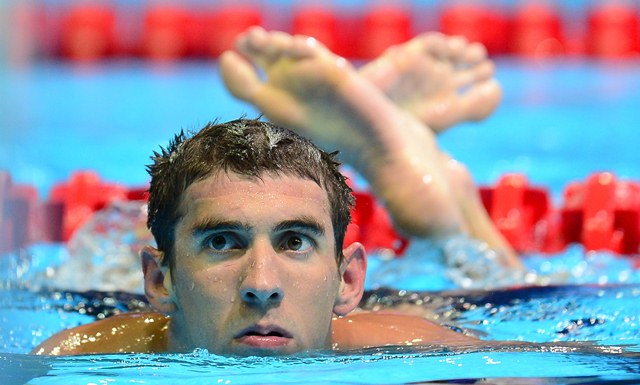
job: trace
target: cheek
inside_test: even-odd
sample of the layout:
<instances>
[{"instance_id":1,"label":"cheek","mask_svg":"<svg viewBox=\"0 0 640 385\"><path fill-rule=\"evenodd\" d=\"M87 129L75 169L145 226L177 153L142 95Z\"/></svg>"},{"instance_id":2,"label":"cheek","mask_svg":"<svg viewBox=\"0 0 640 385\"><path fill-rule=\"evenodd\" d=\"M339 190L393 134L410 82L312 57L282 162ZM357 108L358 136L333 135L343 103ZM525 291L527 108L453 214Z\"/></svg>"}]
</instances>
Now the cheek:
<instances>
[{"instance_id":1,"label":"cheek","mask_svg":"<svg viewBox=\"0 0 640 385\"><path fill-rule=\"evenodd\" d=\"M340 282L338 274L335 269L326 269L317 272L301 275L299 279L293 281L292 293L297 296L304 296L304 299L299 299L310 306L315 308L320 312L326 311L326 307L332 307L339 289Z\"/></svg>"},{"instance_id":2,"label":"cheek","mask_svg":"<svg viewBox=\"0 0 640 385\"><path fill-rule=\"evenodd\" d=\"M179 299L181 303L194 303L199 307L206 308L222 306L233 303L234 301L233 291L236 286L232 278L233 274L228 270L222 272L218 269L199 267L192 267L187 269L182 270L180 274L175 277L175 281L180 283L178 294Z\"/></svg>"}]
</instances>

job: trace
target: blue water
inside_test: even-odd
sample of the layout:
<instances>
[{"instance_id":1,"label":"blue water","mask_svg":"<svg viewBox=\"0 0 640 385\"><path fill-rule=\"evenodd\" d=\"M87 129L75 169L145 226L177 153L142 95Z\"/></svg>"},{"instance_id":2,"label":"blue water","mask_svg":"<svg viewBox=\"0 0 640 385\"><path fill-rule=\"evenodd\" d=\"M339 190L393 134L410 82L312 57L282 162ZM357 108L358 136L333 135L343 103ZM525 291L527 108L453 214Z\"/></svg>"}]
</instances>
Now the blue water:
<instances>
[{"instance_id":1,"label":"blue water","mask_svg":"<svg viewBox=\"0 0 640 385\"><path fill-rule=\"evenodd\" d=\"M184 355L127 355L62 358L31 357L23 354L57 330L91 321L96 315L86 313L93 301L82 294L62 292L34 292L3 284L0 314L0 367L1 383L59 384L76 383L224 383L400 383L470 378L547 377L532 383L571 383L574 376L580 384L616 381L640 382L639 336L640 294L638 274L629 261L611 256L586 256L581 249L572 249L552 260L532 255L526 262L538 272L571 276L565 285L543 289L502 290L494 292L435 293L431 290L452 290L451 283L436 275L419 274L431 267L420 263L400 265L385 299L428 306L442 321L489 339L543 342L553 345L454 351L438 349L393 348L348 354L268 359L219 357L200 351ZM19 70L7 69L0 74L0 169L8 169L16 181L35 184L44 197L54 183L67 179L77 169L96 169L104 179L132 186L143 185L148 180L143 168L153 150L164 144L179 129L197 129L209 120L256 116L257 112L232 99L224 92L213 63L195 62L155 68L140 62L116 62L84 69L59 63L41 63ZM558 62L539 64L503 59L498 62L498 77L505 87L505 101L493 117L479 124L465 124L440 136L442 148L467 164L479 183L492 183L505 172L524 172L533 183L547 186L557 198L566 184L598 171L614 171L619 177L640 180L639 127L640 63ZM561 344L596 340L600 349L581 345L572 352ZM627 345L624 355L618 347Z\"/></svg>"},{"instance_id":2,"label":"blue water","mask_svg":"<svg viewBox=\"0 0 640 385\"><path fill-rule=\"evenodd\" d=\"M548 383L569 384L577 378L583 384L625 380L636 383L640 378L640 284L598 286L567 286L460 292L416 292L384 289L367 293L364 308L370 308L376 304L417 304L432 311L443 324L454 325L485 340L532 341L540 344L507 343L500 348L485 346L446 348L440 346L422 347L390 347L333 354L320 352L281 358L240 358L216 356L200 349L188 354L159 354L94 355L75 357L34 357L23 354L55 331L91 321L100 315L131 309L145 309L140 297L124 293L79 293L56 291L35 293L18 289L0 291L0 342L4 353L0 353L0 378L4 383L54 384L125 383L163 384L169 383L202 384L312 383L351 384L401 384L414 382L444 380L517 377L502 383Z\"/></svg>"},{"instance_id":3,"label":"blue water","mask_svg":"<svg viewBox=\"0 0 640 385\"><path fill-rule=\"evenodd\" d=\"M48 372L47 376L35 378L28 384L61 384L65 383L84 384L132 384L339 384L399 384L432 381L462 380L472 378L490 378L486 383L515 384L519 383L550 384L570 383L591 384L617 383L634 384L638 379L638 358L615 354L571 353L540 351L523 352L517 355L507 352L496 352L425 350L375 351L343 356L329 355L307 358L228 358L210 355L204 352L182 355L165 355L161 357L144 355L121 355L101 356L99 360L90 356L71 358L37 358L26 356L6 356L1 366L9 367L9 373L19 366L32 374ZM607 379L593 374L604 368L608 371ZM524 377L533 377L528 382ZM545 368L542 374L540 368Z\"/></svg>"},{"instance_id":4,"label":"blue water","mask_svg":"<svg viewBox=\"0 0 640 385\"><path fill-rule=\"evenodd\" d=\"M231 98L225 91L218 76L215 62L195 62L155 67L143 62L112 62L89 67L79 67L61 63L38 63L24 69L0 71L0 169L8 169L17 181L36 184L44 197L54 183L67 179L77 169L96 169L104 179L132 186L145 185L148 179L144 169L151 153L181 129L198 129L208 121L216 119L229 120L243 115L258 116L255 110ZM582 180L592 172L613 171L623 178L640 179L640 139L635 130L640 124L637 108L640 97L640 66L636 60L616 64L599 62L563 61L535 64L501 58L497 64L497 75L505 90L504 103L491 118L481 123L463 125L441 135L440 142L443 148L468 166L479 183L492 183L505 172L524 172L533 183L549 187L556 198L569 181Z\"/></svg>"},{"instance_id":5,"label":"blue water","mask_svg":"<svg viewBox=\"0 0 640 385\"><path fill-rule=\"evenodd\" d=\"M362 303L364 309L395 306L420 307L427 318L485 340L505 341L505 346L471 346L452 349L439 346L419 347L390 347L361 350L336 354L323 352L280 358L233 358L217 356L200 350L187 354L157 354L95 355L76 357L34 357L24 355L55 332L120 312L149 310L143 295L120 292L76 292L65 290L34 290L37 273L64 261L64 248L59 245L34 247L31 256L4 255L0 262L0 368L1 383L58 384L122 383L249 384L263 383L316 384L400 384L428 381L453 381L489 378L489 383L597 384L640 381L640 275L627 259L604 253L586 255L578 245L557 256L528 256L525 261L533 271L543 274L564 273L568 284L537 287L518 287L489 290L458 290L443 278L446 269L417 256L401 260L386 261L372 256L372 274L387 267L385 277L393 283L378 289L369 288Z\"/></svg>"}]
</instances>

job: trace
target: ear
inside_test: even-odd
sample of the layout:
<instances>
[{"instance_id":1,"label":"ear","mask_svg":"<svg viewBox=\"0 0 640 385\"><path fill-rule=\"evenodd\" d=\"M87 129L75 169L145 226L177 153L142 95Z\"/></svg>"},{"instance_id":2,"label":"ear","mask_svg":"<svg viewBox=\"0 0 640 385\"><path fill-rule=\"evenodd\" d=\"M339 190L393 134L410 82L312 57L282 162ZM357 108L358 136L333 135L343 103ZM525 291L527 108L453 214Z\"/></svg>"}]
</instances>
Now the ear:
<instances>
[{"instance_id":1,"label":"ear","mask_svg":"<svg viewBox=\"0 0 640 385\"><path fill-rule=\"evenodd\" d=\"M144 287L146 296L152 306L159 311L168 314L174 312L177 308L174 298L171 283L170 268L162 266L162 262L164 253L150 246L145 246L141 252L141 256L144 279Z\"/></svg>"},{"instance_id":2,"label":"ear","mask_svg":"<svg viewBox=\"0 0 640 385\"><path fill-rule=\"evenodd\" d=\"M364 282L366 274L366 255L364 247L359 243L354 243L343 250L344 258L340 267L341 280L339 292L333 309L335 314L339 316L344 316L354 309L359 303L363 295L364 289Z\"/></svg>"}]
</instances>

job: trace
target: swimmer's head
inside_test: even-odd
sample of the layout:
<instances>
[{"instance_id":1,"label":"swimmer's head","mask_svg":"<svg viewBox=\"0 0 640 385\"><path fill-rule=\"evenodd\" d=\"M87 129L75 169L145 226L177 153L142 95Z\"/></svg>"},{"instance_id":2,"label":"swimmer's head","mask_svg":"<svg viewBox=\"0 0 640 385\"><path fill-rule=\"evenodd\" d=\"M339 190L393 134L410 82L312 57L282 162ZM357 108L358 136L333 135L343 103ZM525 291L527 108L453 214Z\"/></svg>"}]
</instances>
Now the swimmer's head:
<instances>
[{"instance_id":1,"label":"swimmer's head","mask_svg":"<svg viewBox=\"0 0 640 385\"><path fill-rule=\"evenodd\" d=\"M175 241L175 227L182 214L179 209L182 195L191 184L218 172L229 172L257 178L265 174L294 176L313 181L326 191L331 207L331 220L334 231L337 261L341 263L343 243L347 227L351 219L350 211L354 203L352 192L338 168L339 164L335 159L336 153L328 153L320 149L308 140L288 130L263 121L247 119L241 119L224 123L210 123L193 135L178 134L167 148L155 153L152 157L153 163L147 167L151 180L149 192L148 225L157 243L158 249L165 253L163 264L173 265L173 249Z\"/></svg>"}]
</instances>

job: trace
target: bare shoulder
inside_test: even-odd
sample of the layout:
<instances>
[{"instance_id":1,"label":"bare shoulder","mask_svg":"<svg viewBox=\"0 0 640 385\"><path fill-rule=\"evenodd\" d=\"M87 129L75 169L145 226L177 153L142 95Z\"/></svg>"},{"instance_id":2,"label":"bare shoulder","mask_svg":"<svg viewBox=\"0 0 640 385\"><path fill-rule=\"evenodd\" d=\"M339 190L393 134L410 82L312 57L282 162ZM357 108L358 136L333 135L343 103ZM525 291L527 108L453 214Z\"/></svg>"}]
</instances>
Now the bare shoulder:
<instances>
[{"instance_id":1,"label":"bare shoulder","mask_svg":"<svg viewBox=\"0 0 640 385\"><path fill-rule=\"evenodd\" d=\"M379 312L365 312L355 313L342 318L335 318L333 322L333 340L335 349L340 350L354 349L378 346L397 345L458 345L478 342L477 339L461 334L417 315L381 311Z\"/></svg>"},{"instance_id":2,"label":"bare shoulder","mask_svg":"<svg viewBox=\"0 0 640 385\"><path fill-rule=\"evenodd\" d=\"M34 349L30 354L45 355L69 355L111 353L144 353L161 352L166 350L167 332L170 318L160 313L125 313L62 331L48 339Z\"/></svg>"}]
</instances>

